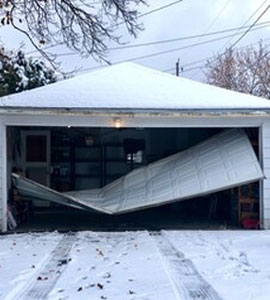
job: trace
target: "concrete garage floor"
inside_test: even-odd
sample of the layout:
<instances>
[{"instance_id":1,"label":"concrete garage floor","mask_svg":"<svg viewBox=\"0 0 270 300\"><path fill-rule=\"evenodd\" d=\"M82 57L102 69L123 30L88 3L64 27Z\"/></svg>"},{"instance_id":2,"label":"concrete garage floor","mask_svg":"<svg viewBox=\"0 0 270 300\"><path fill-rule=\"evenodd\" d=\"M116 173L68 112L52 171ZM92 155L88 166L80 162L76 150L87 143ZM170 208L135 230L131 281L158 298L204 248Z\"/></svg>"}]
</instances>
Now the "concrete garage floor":
<instances>
[{"instance_id":1,"label":"concrete garage floor","mask_svg":"<svg viewBox=\"0 0 270 300\"><path fill-rule=\"evenodd\" d=\"M167 205L158 208L154 208L117 216L112 216L100 214L96 214L65 207L35 209L34 215L32 219L19 226L15 231L17 232L42 231L50 231L57 230L61 232L85 230L102 231L115 231L138 230L152 230L152 231L164 229L198 229L209 230L228 229L234 229L238 226L233 226L223 218L213 218L209 219L206 213L199 214L183 213L177 206Z\"/></svg>"}]
</instances>

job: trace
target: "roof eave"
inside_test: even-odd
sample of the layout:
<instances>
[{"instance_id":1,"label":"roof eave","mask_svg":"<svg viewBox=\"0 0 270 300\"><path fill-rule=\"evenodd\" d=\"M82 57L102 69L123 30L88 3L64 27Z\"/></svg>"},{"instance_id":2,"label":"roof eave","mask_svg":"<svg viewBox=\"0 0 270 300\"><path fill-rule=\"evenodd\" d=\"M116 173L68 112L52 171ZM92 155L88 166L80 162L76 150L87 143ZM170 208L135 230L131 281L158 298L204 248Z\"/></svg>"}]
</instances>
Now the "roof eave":
<instances>
[{"instance_id":1,"label":"roof eave","mask_svg":"<svg viewBox=\"0 0 270 300\"><path fill-rule=\"evenodd\" d=\"M145 116L152 117L156 116L161 117L176 117L180 116L182 117L186 116L203 117L207 116L220 117L224 116L229 117L249 116L252 117L256 116L265 117L270 117L270 108L207 108L203 109L199 108L197 109L159 108L133 108L135 109L129 108L55 108L21 107L2 107L0 110L0 114L33 115L31 114L40 115L61 115L70 116L74 115L81 116L113 116L117 115L126 116Z\"/></svg>"}]
</instances>

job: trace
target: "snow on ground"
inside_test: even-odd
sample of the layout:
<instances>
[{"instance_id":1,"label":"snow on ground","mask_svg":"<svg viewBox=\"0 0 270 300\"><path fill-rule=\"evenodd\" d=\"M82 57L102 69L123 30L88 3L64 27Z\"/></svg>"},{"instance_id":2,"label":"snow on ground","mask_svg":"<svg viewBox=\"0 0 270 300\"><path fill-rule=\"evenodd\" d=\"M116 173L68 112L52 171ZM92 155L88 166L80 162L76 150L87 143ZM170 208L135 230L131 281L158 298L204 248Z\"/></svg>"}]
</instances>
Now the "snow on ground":
<instances>
[{"instance_id":1,"label":"snow on ground","mask_svg":"<svg viewBox=\"0 0 270 300\"><path fill-rule=\"evenodd\" d=\"M72 260L69 264L66 270L48 297L49 300L68 299L115 299L119 300L144 299L163 300L167 297L169 299L175 299L173 288L171 285L160 261L159 256L152 241L147 232L131 233L101 233L83 232L78 234L78 239L73 248L70 256Z\"/></svg>"},{"instance_id":2,"label":"snow on ground","mask_svg":"<svg viewBox=\"0 0 270 300\"><path fill-rule=\"evenodd\" d=\"M163 232L163 235L167 237L172 244L185 255L185 257L191 259L194 264L204 279L208 281L223 299L234 300L244 299L249 300L254 299L259 300L270 299L270 231L176 231L171 232Z\"/></svg>"},{"instance_id":3,"label":"snow on ground","mask_svg":"<svg viewBox=\"0 0 270 300\"><path fill-rule=\"evenodd\" d=\"M61 237L61 235L55 232L56 233L40 233L36 234L32 233L26 234L16 234L0 236L0 299L12 299L16 292L20 290L27 282L31 278L37 273L39 269L46 260L57 244Z\"/></svg>"},{"instance_id":4,"label":"snow on ground","mask_svg":"<svg viewBox=\"0 0 270 300\"><path fill-rule=\"evenodd\" d=\"M74 238L70 239L72 246L65 264L65 268L59 269L58 260L54 262L56 255L54 249L61 247L66 235L58 233L23 234L0 236L0 300L14 300L25 288L30 281L35 285L31 287L36 291L43 286L39 276L46 266L55 264L55 269L48 272L56 272L60 275L55 283L46 286L52 286L46 299L53 300L75 299L142 300L176 300L183 299L177 291L175 279L179 270L174 269L174 264L166 263L166 248L171 253L171 262L178 259L183 263L177 265L185 267L183 258L190 259L195 269L189 268L196 273L196 269L203 279L208 282L221 298L230 300L239 299L246 299L264 300L269 299L270 291L270 231L163 231L158 239L152 236L148 232L100 233L86 231L77 233ZM165 251L161 251L157 241L163 241L163 247ZM184 269L178 279L186 275ZM200 299L189 295L187 299ZM196 275L193 280L200 277Z\"/></svg>"}]
</instances>

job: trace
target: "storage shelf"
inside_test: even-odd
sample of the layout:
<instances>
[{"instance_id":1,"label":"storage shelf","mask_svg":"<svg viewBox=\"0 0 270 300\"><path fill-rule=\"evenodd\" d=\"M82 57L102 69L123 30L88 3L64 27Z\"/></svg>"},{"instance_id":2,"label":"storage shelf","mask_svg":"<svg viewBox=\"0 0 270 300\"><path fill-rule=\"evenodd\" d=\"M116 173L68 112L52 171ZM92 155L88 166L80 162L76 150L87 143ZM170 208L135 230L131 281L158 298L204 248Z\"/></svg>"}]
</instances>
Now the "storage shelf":
<instances>
[{"instance_id":1,"label":"storage shelf","mask_svg":"<svg viewBox=\"0 0 270 300\"><path fill-rule=\"evenodd\" d=\"M69 150L70 149L70 145L65 145L67 146L61 145L57 146L52 146L51 148L55 150Z\"/></svg>"},{"instance_id":2,"label":"storage shelf","mask_svg":"<svg viewBox=\"0 0 270 300\"><path fill-rule=\"evenodd\" d=\"M75 164L80 163L97 163L95 164L100 163L100 161L96 159L97 160L78 160L78 159L74 162Z\"/></svg>"},{"instance_id":3,"label":"storage shelf","mask_svg":"<svg viewBox=\"0 0 270 300\"><path fill-rule=\"evenodd\" d=\"M73 163L77 164L75 163L99 163L99 161L97 160L77 160ZM120 159L110 159L106 161L106 164L113 162L123 163L127 164L126 160Z\"/></svg>"},{"instance_id":4,"label":"storage shelf","mask_svg":"<svg viewBox=\"0 0 270 300\"><path fill-rule=\"evenodd\" d=\"M51 160L51 164L69 164L72 162L69 160Z\"/></svg>"},{"instance_id":5,"label":"storage shelf","mask_svg":"<svg viewBox=\"0 0 270 300\"><path fill-rule=\"evenodd\" d=\"M120 177L126 174L126 170L123 170L125 165L129 169L124 152L123 143L114 142L110 143L88 145L84 144L84 139L70 139L67 145L66 137L61 136L56 138L53 140L56 145L52 144L52 150L51 163L52 167L64 168L68 168L69 175L65 175L67 176L52 174L51 177L52 184L57 184L57 182L65 183L66 182L70 187L72 189L80 185L84 178L95 178L95 181L100 180L100 187L106 184L107 182ZM58 142L64 139L66 144L62 145ZM91 170L92 170L99 173L97 174L91 174ZM122 173L108 173L110 172L117 171ZM84 173L86 174L79 174Z\"/></svg>"},{"instance_id":6,"label":"storage shelf","mask_svg":"<svg viewBox=\"0 0 270 300\"><path fill-rule=\"evenodd\" d=\"M241 187L238 188L238 219L239 223L243 225L244 223L243 222L247 219L252 219L259 220L259 200L257 196L258 185L255 183L251 184L249 184L245 186Z\"/></svg>"},{"instance_id":7,"label":"storage shelf","mask_svg":"<svg viewBox=\"0 0 270 300\"><path fill-rule=\"evenodd\" d=\"M91 178L94 178L99 177L102 175L100 174L75 174L75 179L76 177L81 178L89 178L87 177Z\"/></svg>"},{"instance_id":8,"label":"storage shelf","mask_svg":"<svg viewBox=\"0 0 270 300\"><path fill-rule=\"evenodd\" d=\"M240 204L254 204L259 203L259 199L249 198L241 198L243 199L239 199Z\"/></svg>"}]
</instances>

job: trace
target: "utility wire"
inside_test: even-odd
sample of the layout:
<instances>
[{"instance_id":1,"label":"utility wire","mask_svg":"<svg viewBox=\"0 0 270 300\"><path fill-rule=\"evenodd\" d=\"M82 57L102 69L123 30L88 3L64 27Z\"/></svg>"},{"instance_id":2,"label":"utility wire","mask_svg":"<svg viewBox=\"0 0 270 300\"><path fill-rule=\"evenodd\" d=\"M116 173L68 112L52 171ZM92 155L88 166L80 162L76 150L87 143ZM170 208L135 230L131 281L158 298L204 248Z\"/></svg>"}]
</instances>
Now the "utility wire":
<instances>
[{"instance_id":1,"label":"utility wire","mask_svg":"<svg viewBox=\"0 0 270 300\"><path fill-rule=\"evenodd\" d=\"M202 62L207 61L208 61L212 62L216 60L217 59L215 55L213 55L213 56L190 62L182 65L180 66L183 68L190 66L195 65ZM269 41L270 39L270 38L265 39L258 41L260 42L251 43L245 46L244 46L234 49L238 51L239 50L247 48L260 43L263 42ZM201 69L206 68L206 64L203 64L198 66L186 69L182 69L184 70L180 73L183 73L188 72L197 69ZM161 71L163 72L169 72L175 70L175 67L174 67L163 70ZM212 58L212 61L211 60Z\"/></svg>"},{"instance_id":2,"label":"utility wire","mask_svg":"<svg viewBox=\"0 0 270 300\"><path fill-rule=\"evenodd\" d=\"M115 47L108 48L108 51L110 51L128 49L143 47L146 47L155 45L171 43L181 41L204 37L221 34L223 33L235 31L235 30L239 31L240 28L244 29L250 27L250 25L248 25L244 27L239 27L222 30L203 34L194 35L177 38L149 42L134 44L135 45L130 45ZM65 53L55 54L59 57L73 55L78 55L78 53L76 52L67 52ZM255 25L255 27L259 27L265 25L269 25L270 23L269 21L265 21L267 22L262 22Z\"/></svg>"},{"instance_id":3,"label":"utility wire","mask_svg":"<svg viewBox=\"0 0 270 300\"><path fill-rule=\"evenodd\" d=\"M227 49L232 49L247 33L251 31L251 30L261 18L267 11L269 9L270 5L268 5L264 11L262 13L249 27L241 36ZM265 0L252 14L244 23L242 26L243 28L245 24L256 15L256 14L268 0ZM231 37L225 44L222 48L226 46L234 37ZM193 78L193 77L197 75L199 71L198 71L194 73L193 73L191 77ZM240 28L239 31L235 33L235 37L238 33L239 35ZM224 51L221 55L222 55L226 52ZM214 60L213 61L217 60L217 58Z\"/></svg>"},{"instance_id":4,"label":"utility wire","mask_svg":"<svg viewBox=\"0 0 270 300\"><path fill-rule=\"evenodd\" d=\"M211 63L218 59L215 57L217 56L213 56L204 59L182 65L183 68L188 66L196 64L200 62L210 60L208 59L215 58L211 61L210 61ZM187 69L185 69L181 72L184 73L199 69L205 69L207 67L206 64L202 64L204 65L201 65ZM263 40L262 40L259 42L250 44L243 47L238 48L235 50L240 50L251 46L255 44L258 44L263 41L267 41L270 40L270 38L267 39ZM268 44L267 49L269 46ZM163 71L166 72L166 71L167 70Z\"/></svg>"},{"instance_id":5,"label":"utility wire","mask_svg":"<svg viewBox=\"0 0 270 300\"><path fill-rule=\"evenodd\" d=\"M139 60L152 57L161 55L174 52L185 49L187 49L214 42L225 39L226 38L232 36L232 34L212 39L188 45L183 46L176 48L166 50L153 53L146 55L141 56L128 59L127 61L132 61ZM267 26L261 26L263 27L251 29L251 31L255 31L263 28Z\"/></svg>"},{"instance_id":6,"label":"utility wire","mask_svg":"<svg viewBox=\"0 0 270 300\"><path fill-rule=\"evenodd\" d=\"M112 63L113 64L125 62L130 62L145 59L153 57L170 53L178 51L185 49L196 47L202 45L207 44L221 40L229 37L233 35L231 33L230 35L226 35L222 37L212 39L196 43L180 47L167 50L153 53L146 55L135 57L124 60L122 60ZM85 68L79 71L80 72L96 69L104 67L105 66L95 67ZM268 25L264 25L259 28L254 28L249 31L255 31L263 28L267 26ZM242 32L238 33L241 34Z\"/></svg>"},{"instance_id":7,"label":"utility wire","mask_svg":"<svg viewBox=\"0 0 270 300\"><path fill-rule=\"evenodd\" d=\"M149 11L145 13L139 14L137 18L139 18L150 15L151 14L155 13L164 9L166 9L174 5L178 4L184 0L177 0L179 1L175 1L159 7L155 9Z\"/></svg>"},{"instance_id":8,"label":"utility wire","mask_svg":"<svg viewBox=\"0 0 270 300\"><path fill-rule=\"evenodd\" d=\"M249 17L242 25L239 29L236 33L236 35L239 31L239 30L245 28L243 27L247 27L245 25L252 19L263 6L267 1L268 3L268 0L265 0L264 2L260 4L260 5ZM225 48L230 42L234 37L232 37L220 48Z\"/></svg>"},{"instance_id":9,"label":"utility wire","mask_svg":"<svg viewBox=\"0 0 270 300\"><path fill-rule=\"evenodd\" d=\"M217 21L225 10L226 10L227 7L232 0L228 0L218 13L217 15L207 28L206 31L207 33Z\"/></svg>"},{"instance_id":10,"label":"utility wire","mask_svg":"<svg viewBox=\"0 0 270 300\"><path fill-rule=\"evenodd\" d=\"M241 72L240 75L243 75L247 72L259 62L261 61L261 59L265 58L269 53L270 55L270 50L268 50L265 54L258 58L253 64L249 65L249 67L248 67L243 71L245 72ZM269 45L265 48L269 48L270 45Z\"/></svg>"},{"instance_id":11,"label":"utility wire","mask_svg":"<svg viewBox=\"0 0 270 300\"><path fill-rule=\"evenodd\" d=\"M210 24L204 31L204 33L208 33L209 31L212 27L217 21L222 14L225 10L231 1L232 0L228 0L218 13L214 19ZM182 59L187 53L191 54L190 53L188 50L184 52L181 57Z\"/></svg>"},{"instance_id":12,"label":"utility wire","mask_svg":"<svg viewBox=\"0 0 270 300\"><path fill-rule=\"evenodd\" d=\"M251 31L251 30L262 17L263 17L270 7L270 6L269 4L266 8L259 16L249 28L230 46L230 50L231 49L241 40L245 37L247 33Z\"/></svg>"},{"instance_id":13,"label":"utility wire","mask_svg":"<svg viewBox=\"0 0 270 300\"><path fill-rule=\"evenodd\" d=\"M170 7L179 3L183 1L184 0L178 0L159 7L155 9L149 11L145 13L142 13L137 16L137 19L144 17L162 10ZM53 45L49 45L49 46L43 48L42 50L45 50L53 48L58 46L61 45L65 44L64 42L60 42ZM25 54L27 55L38 52L38 50L33 50L26 53ZM116 26L118 26L123 24L126 22L122 21L124 22L117 23Z\"/></svg>"},{"instance_id":14,"label":"utility wire","mask_svg":"<svg viewBox=\"0 0 270 300\"><path fill-rule=\"evenodd\" d=\"M114 47L108 48L108 50L119 50L133 48L149 46L161 44L171 43L174 42L187 40L210 36L225 33L231 32L233 31L250 27L250 25L248 25L244 27L239 27L226 29L217 31L210 32L202 34L199 34L170 39L156 41L141 43L130 45ZM262 22L255 25L257 27L265 25L269 25L270 23L269 21L264 21L266 22Z\"/></svg>"}]
</instances>

